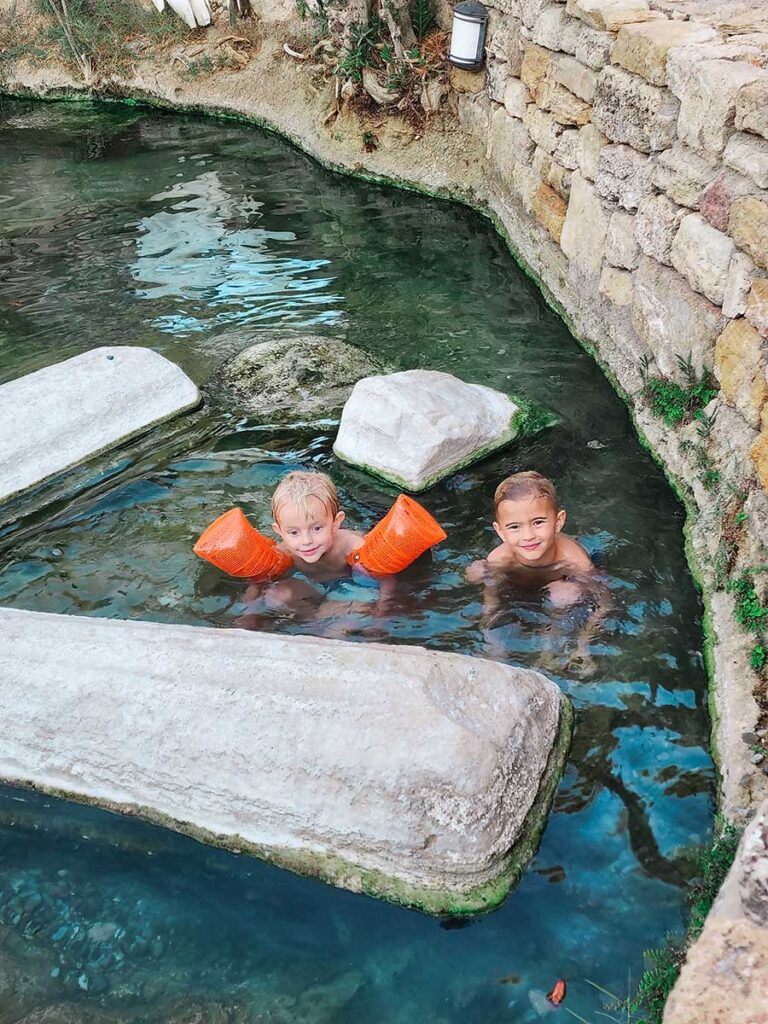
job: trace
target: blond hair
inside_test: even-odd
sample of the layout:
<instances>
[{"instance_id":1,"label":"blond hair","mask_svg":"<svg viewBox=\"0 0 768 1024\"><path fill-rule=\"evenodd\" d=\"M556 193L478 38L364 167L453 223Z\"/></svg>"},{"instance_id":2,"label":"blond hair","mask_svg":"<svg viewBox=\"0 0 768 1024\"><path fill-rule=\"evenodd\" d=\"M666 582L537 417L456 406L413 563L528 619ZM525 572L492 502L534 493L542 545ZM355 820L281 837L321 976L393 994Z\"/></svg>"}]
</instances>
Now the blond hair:
<instances>
[{"instance_id":1,"label":"blond hair","mask_svg":"<svg viewBox=\"0 0 768 1024\"><path fill-rule=\"evenodd\" d=\"M559 511L559 505L554 484L547 478L535 471L527 471L511 475L501 482L496 489L494 496L494 514L498 516L498 510L501 503L506 500L519 500L523 498L546 498L552 505L555 511Z\"/></svg>"},{"instance_id":2,"label":"blond hair","mask_svg":"<svg viewBox=\"0 0 768 1024\"><path fill-rule=\"evenodd\" d=\"M340 510L338 495L335 486L330 477L323 472L298 470L290 472L283 477L275 489L272 498L272 514L275 522L279 522L279 513L282 506L290 500L305 517L310 514L310 502L312 498L318 499L333 518Z\"/></svg>"}]
</instances>

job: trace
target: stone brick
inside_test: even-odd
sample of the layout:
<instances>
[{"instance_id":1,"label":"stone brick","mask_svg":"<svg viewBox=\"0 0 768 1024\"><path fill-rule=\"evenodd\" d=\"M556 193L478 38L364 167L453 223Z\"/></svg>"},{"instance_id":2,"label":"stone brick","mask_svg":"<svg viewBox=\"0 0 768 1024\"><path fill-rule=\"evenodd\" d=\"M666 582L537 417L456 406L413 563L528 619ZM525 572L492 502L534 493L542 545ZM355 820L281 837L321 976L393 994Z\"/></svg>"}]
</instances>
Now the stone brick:
<instances>
[{"instance_id":1,"label":"stone brick","mask_svg":"<svg viewBox=\"0 0 768 1024\"><path fill-rule=\"evenodd\" d=\"M545 10L552 6L552 0L520 0L521 14L521 19L524 24L530 31L537 22Z\"/></svg>"},{"instance_id":2,"label":"stone brick","mask_svg":"<svg viewBox=\"0 0 768 1024\"><path fill-rule=\"evenodd\" d=\"M729 140L724 153L724 161L726 165L739 172L749 179L760 188L768 189L768 140L762 139L746 133L739 133L732 136ZM768 103L768 93L765 99Z\"/></svg>"},{"instance_id":3,"label":"stone brick","mask_svg":"<svg viewBox=\"0 0 768 1024\"><path fill-rule=\"evenodd\" d=\"M569 170L576 170L579 166L579 148L580 130L575 128L566 128L561 135L553 154L556 160L564 167Z\"/></svg>"},{"instance_id":4,"label":"stone brick","mask_svg":"<svg viewBox=\"0 0 768 1024\"><path fill-rule=\"evenodd\" d=\"M614 267L630 270L637 268L639 260L639 248L635 235L635 217L631 214L617 210L611 214L605 245L605 257L608 263Z\"/></svg>"},{"instance_id":5,"label":"stone brick","mask_svg":"<svg viewBox=\"0 0 768 1024\"><path fill-rule=\"evenodd\" d=\"M580 129L578 135L578 166L583 176L594 181L597 175L599 156L603 148L609 144L607 137L592 124L588 124Z\"/></svg>"},{"instance_id":6,"label":"stone brick","mask_svg":"<svg viewBox=\"0 0 768 1024\"><path fill-rule=\"evenodd\" d=\"M724 315L731 318L743 315L746 309L747 299L752 283L760 274L753 262L745 253L735 252L731 260L726 280L725 292L722 306Z\"/></svg>"},{"instance_id":7,"label":"stone brick","mask_svg":"<svg viewBox=\"0 0 768 1024\"><path fill-rule=\"evenodd\" d=\"M750 448L750 454L756 470L756 474L763 490L768 490L768 427L764 427L757 439ZM751 969L754 963L750 962L748 969L748 975L752 973Z\"/></svg>"},{"instance_id":8,"label":"stone brick","mask_svg":"<svg viewBox=\"0 0 768 1024\"><path fill-rule=\"evenodd\" d=\"M556 55L553 61L551 76L553 81L563 86L572 93L588 103L592 102L595 93L597 82L597 73L592 69L587 67L574 57L566 55Z\"/></svg>"},{"instance_id":9,"label":"stone brick","mask_svg":"<svg viewBox=\"0 0 768 1024\"><path fill-rule=\"evenodd\" d=\"M610 54L614 39L613 33L600 31L590 28L585 23L579 23L574 20L574 24L580 24L580 30L576 42L575 55L578 60L593 69L599 71L610 62Z\"/></svg>"},{"instance_id":10,"label":"stone brick","mask_svg":"<svg viewBox=\"0 0 768 1024\"><path fill-rule=\"evenodd\" d=\"M519 76L523 58L523 47L520 35L520 22L516 19L491 10L490 15L491 31L489 41L487 45L488 51L496 57L507 62L509 75Z\"/></svg>"},{"instance_id":11,"label":"stone brick","mask_svg":"<svg viewBox=\"0 0 768 1024\"><path fill-rule=\"evenodd\" d=\"M614 305L621 307L631 306L634 295L633 275L625 270L619 270L606 264L602 270L599 282L599 292Z\"/></svg>"},{"instance_id":12,"label":"stone brick","mask_svg":"<svg viewBox=\"0 0 768 1024\"><path fill-rule=\"evenodd\" d=\"M567 0L566 8L567 13L582 20L591 27L599 30L616 31L627 23L647 21L655 17L646 0Z\"/></svg>"},{"instance_id":13,"label":"stone brick","mask_svg":"<svg viewBox=\"0 0 768 1024\"><path fill-rule=\"evenodd\" d=\"M548 113L537 108L534 104L530 104L523 120L532 141L546 150L550 153L554 153L564 129L563 125L559 123Z\"/></svg>"},{"instance_id":14,"label":"stone brick","mask_svg":"<svg viewBox=\"0 0 768 1024\"><path fill-rule=\"evenodd\" d=\"M699 205L700 211L707 221L714 227L723 232L727 232L730 216L730 211L734 200L740 196L752 194L756 189L749 180L729 170L724 170L719 173L707 187L702 194Z\"/></svg>"},{"instance_id":15,"label":"stone brick","mask_svg":"<svg viewBox=\"0 0 768 1024\"><path fill-rule=\"evenodd\" d=\"M655 159L637 152L632 147L624 145L609 145L600 150L595 185L597 192L605 198L616 202L626 210L635 211L643 198L653 193L652 177L655 165Z\"/></svg>"},{"instance_id":16,"label":"stone brick","mask_svg":"<svg viewBox=\"0 0 768 1024\"><path fill-rule=\"evenodd\" d=\"M725 397L753 427L759 427L761 420L761 412L768 396L768 387L765 374L766 366L762 340L757 330L743 319L731 321L716 341L714 369Z\"/></svg>"},{"instance_id":17,"label":"stone brick","mask_svg":"<svg viewBox=\"0 0 768 1024\"><path fill-rule=\"evenodd\" d=\"M517 78L509 78L506 83L503 99L504 106L507 113L521 120L523 119L528 104L531 98L527 88L521 80Z\"/></svg>"},{"instance_id":18,"label":"stone brick","mask_svg":"<svg viewBox=\"0 0 768 1024\"><path fill-rule=\"evenodd\" d=\"M640 337L654 353L656 361L662 373L673 376L678 371L677 356L690 354L694 365L699 371L713 366L715 340L725 327L725 320L720 309L691 289L683 278L674 270L664 266L645 256L635 274L635 298L632 311L632 322Z\"/></svg>"},{"instance_id":19,"label":"stone brick","mask_svg":"<svg viewBox=\"0 0 768 1024\"><path fill-rule=\"evenodd\" d=\"M488 59L487 64L487 72L486 83L487 93L490 99L498 103L503 103L505 88L509 76L507 62L499 60Z\"/></svg>"},{"instance_id":20,"label":"stone brick","mask_svg":"<svg viewBox=\"0 0 768 1024\"><path fill-rule=\"evenodd\" d=\"M731 238L714 228L698 213L688 213L682 220L671 247L671 263L683 275L694 290L700 292L717 305L722 305L728 269L735 247Z\"/></svg>"},{"instance_id":21,"label":"stone brick","mask_svg":"<svg viewBox=\"0 0 768 1024\"><path fill-rule=\"evenodd\" d=\"M753 66L762 66L763 55L759 47L736 43L717 44L713 43L669 49L667 56L666 78L668 87L680 100L685 95L691 75L702 62L711 60L742 61Z\"/></svg>"},{"instance_id":22,"label":"stone brick","mask_svg":"<svg viewBox=\"0 0 768 1024\"><path fill-rule=\"evenodd\" d=\"M768 337L768 279L762 278L753 281L747 300L745 316L752 326L756 328L763 337Z\"/></svg>"},{"instance_id":23,"label":"stone brick","mask_svg":"<svg viewBox=\"0 0 768 1024\"><path fill-rule=\"evenodd\" d=\"M531 31L531 39L534 43L547 48L552 51L563 51L571 55L575 54L581 22L567 15L564 6L557 4L544 10Z\"/></svg>"},{"instance_id":24,"label":"stone brick","mask_svg":"<svg viewBox=\"0 0 768 1024\"><path fill-rule=\"evenodd\" d=\"M644 79L618 68L606 67L599 77L594 102L593 121L612 141L630 144L635 149L646 153L667 148L674 142L679 103L668 91L649 84Z\"/></svg>"},{"instance_id":25,"label":"stone brick","mask_svg":"<svg viewBox=\"0 0 768 1024\"><path fill-rule=\"evenodd\" d=\"M457 105L458 119L461 126L471 134L479 138L486 138L490 126L491 102L485 93L475 94L462 94L457 97Z\"/></svg>"},{"instance_id":26,"label":"stone brick","mask_svg":"<svg viewBox=\"0 0 768 1024\"><path fill-rule=\"evenodd\" d=\"M513 167L518 163L531 163L534 147L522 122L510 116L503 107L497 107L492 111L488 142L487 157L505 177L511 175Z\"/></svg>"},{"instance_id":27,"label":"stone brick","mask_svg":"<svg viewBox=\"0 0 768 1024\"><path fill-rule=\"evenodd\" d=\"M551 155L541 148L536 148L531 167L539 176L545 184L551 188L566 201L569 197L570 191L571 172L562 167Z\"/></svg>"},{"instance_id":28,"label":"stone brick","mask_svg":"<svg viewBox=\"0 0 768 1024\"><path fill-rule=\"evenodd\" d=\"M577 172L573 173L571 181L571 192L560 242L561 248L573 265L583 274L597 276L601 268L603 248L608 225L608 216L593 186Z\"/></svg>"},{"instance_id":29,"label":"stone brick","mask_svg":"<svg viewBox=\"0 0 768 1024\"><path fill-rule=\"evenodd\" d=\"M710 157L720 157L730 136L735 130L736 99L739 92L744 86L763 77L768 78L768 72L750 65L726 60L710 60L699 64L691 75L681 103L678 127L679 140Z\"/></svg>"},{"instance_id":30,"label":"stone brick","mask_svg":"<svg viewBox=\"0 0 768 1024\"><path fill-rule=\"evenodd\" d=\"M538 223L547 230L554 241L559 244L566 214L567 206L565 200L546 184L542 183L539 187L533 202L533 212Z\"/></svg>"},{"instance_id":31,"label":"stone brick","mask_svg":"<svg viewBox=\"0 0 768 1024\"><path fill-rule=\"evenodd\" d=\"M731 207L729 223L729 233L738 246L749 255L758 266L768 270L768 203L752 196L736 198Z\"/></svg>"},{"instance_id":32,"label":"stone brick","mask_svg":"<svg viewBox=\"0 0 768 1024\"><path fill-rule=\"evenodd\" d=\"M660 153L653 177L653 184L663 191L676 203L694 209L698 209L702 195L716 175L716 170L697 153L680 143L675 143L672 148Z\"/></svg>"},{"instance_id":33,"label":"stone brick","mask_svg":"<svg viewBox=\"0 0 768 1024\"><path fill-rule=\"evenodd\" d=\"M581 126L590 122L592 115L592 106L562 86L550 80L547 84L541 100L541 106L545 109L550 111L555 120L564 125Z\"/></svg>"},{"instance_id":34,"label":"stone brick","mask_svg":"<svg viewBox=\"0 0 768 1024\"><path fill-rule=\"evenodd\" d=\"M541 182L539 177L530 166L523 164L516 164L513 170L512 177L513 187L520 199L527 213L533 215L535 202Z\"/></svg>"},{"instance_id":35,"label":"stone brick","mask_svg":"<svg viewBox=\"0 0 768 1024\"><path fill-rule=\"evenodd\" d=\"M474 73L449 65L449 80L451 89L456 92L462 94L476 94L481 92L485 89L486 79L485 69Z\"/></svg>"},{"instance_id":36,"label":"stone brick","mask_svg":"<svg viewBox=\"0 0 768 1024\"><path fill-rule=\"evenodd\" d=\"M535 45L529 45L526 50L524 55L520 77L527 88L534 102L540 105L542 99L545 94L552 61L552 54L545 48Z\"/></svg>"},{"instance_id":37,"label":"stone brick","mask_svg":"<svg viewBox=\"0 0 768 1024\"><path fill-rule=\"evenodd\" d=\"M740 130L752 132L768 140L768 81L760 80L745 86L738 94L736 98L736 106L735 127Z\"/></svg>"},{"instance_id":38,"label":"stone brick","mask_svg":"<svg viewBox=\"0 0 768 1024\"><path fill-rule=\"evenodd\" d=\"M641 76L654 85L662 86L666 84L667 53L672 48L718 39L717 33L710 27L694 23L662 19L655 21L622 26L612 50L611 59L613 63Z\"/></svg>"},{"instance_id":39,"label":"stone brick","mask_svg":"<svg viewBox=\"0 0 768 1024\"><path fill-rule=\"evenodd\" d=\"M645 255L667 265L671 264L671 247L681 221L688 211L674 203L666 195L655 195L644 198L638 205L636 228L637 242Z\"/></svg>"}]
</instances>

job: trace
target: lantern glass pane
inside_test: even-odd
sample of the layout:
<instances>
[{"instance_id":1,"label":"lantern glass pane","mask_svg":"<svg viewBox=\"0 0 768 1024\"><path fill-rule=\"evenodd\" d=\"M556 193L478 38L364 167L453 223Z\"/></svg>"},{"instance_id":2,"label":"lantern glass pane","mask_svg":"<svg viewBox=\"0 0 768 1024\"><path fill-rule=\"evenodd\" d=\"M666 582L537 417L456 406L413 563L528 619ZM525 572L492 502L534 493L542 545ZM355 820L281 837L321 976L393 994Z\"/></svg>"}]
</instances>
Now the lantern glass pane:
<instances>
[{"instance_id":1,"label":"lantern glass pane","mask_svg":"<svg viewBox=\"0 0 768 1024\"><path fill-rule=\"evenodd\" d=\"M477 22L467 22L455 16L453 22L452 33L449 53L451 58L473 63L477 62L481 25Z\"/></svg>"}]
</instances>

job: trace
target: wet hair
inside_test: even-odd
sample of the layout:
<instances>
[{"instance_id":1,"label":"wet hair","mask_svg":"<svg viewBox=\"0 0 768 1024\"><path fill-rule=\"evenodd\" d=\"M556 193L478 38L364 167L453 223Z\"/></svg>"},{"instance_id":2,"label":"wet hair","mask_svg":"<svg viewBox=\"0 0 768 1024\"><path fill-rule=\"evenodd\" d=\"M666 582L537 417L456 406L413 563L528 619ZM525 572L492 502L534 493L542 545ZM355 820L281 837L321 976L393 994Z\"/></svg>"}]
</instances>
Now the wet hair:
<instances>
[{"instance_id":1,"label":"wet hair","mask_svg":"<svg viewBox=\"0 0 768 1024\"><path fill-rule=\"evenodd\" d=\"M519 500L525 498L545 498L550 502L555 512L559 512L559 505L554 484L547 478L535 471L526 471L510 475L498 485L494 494L494 513L497 517L500 503L506 500Z\"/></svg>"},{"instance_id":2,"label":"wet hair","mask_svg":"<svg viewBox=\"0 0 768 1024\"><path fill-rule=\"evenodd\" d=\"M297 470L290 472L283 477L275 489L272 498L272 514L275 522L279 522L279 512L283 505L290 500L302 514L309 516L310 511L310 499L318 499L332 517L336 516L340 508L336 487L328 475L322 472Z\"/></svg>"}]
</instances>

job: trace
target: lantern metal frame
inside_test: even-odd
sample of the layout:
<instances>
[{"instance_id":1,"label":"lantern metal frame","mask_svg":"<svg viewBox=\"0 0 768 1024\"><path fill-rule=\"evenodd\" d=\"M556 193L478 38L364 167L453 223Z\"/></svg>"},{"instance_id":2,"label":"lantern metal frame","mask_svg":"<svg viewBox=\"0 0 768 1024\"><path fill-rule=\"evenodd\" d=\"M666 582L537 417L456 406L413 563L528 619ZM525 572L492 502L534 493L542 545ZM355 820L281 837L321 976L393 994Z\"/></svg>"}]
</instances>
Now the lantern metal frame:
<instances>
[{"instance_id":1,"label":"lantern metal frame","mask_svg":"<svg viewBox=\"0 0 768 1024\"><path fill-rule=\"evenodd\" d=\"M470 71L476 71L482 68L484 61L484 48L488 17L488 12L485 6L477 0L462 0L453 10L452 34L448 57L448 62L457 67ZM469 26L477 26L477 38L474 54L470 54L458 52L454 53L454 46L459 51L461 41L460 37Z\"/></svg>"}]
</instances>

